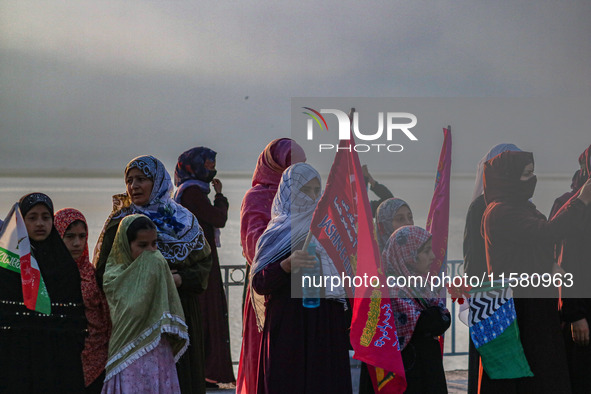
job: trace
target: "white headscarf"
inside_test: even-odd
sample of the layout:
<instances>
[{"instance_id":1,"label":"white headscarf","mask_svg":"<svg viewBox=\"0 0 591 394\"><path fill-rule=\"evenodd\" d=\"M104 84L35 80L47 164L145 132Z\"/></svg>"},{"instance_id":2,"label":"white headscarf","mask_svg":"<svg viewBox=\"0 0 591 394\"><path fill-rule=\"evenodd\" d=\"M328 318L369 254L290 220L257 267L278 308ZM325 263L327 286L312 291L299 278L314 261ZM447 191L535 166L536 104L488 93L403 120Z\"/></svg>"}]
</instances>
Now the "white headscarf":
<instances>
[{"instance_id":1,"label":"white headscarf","mask_svg":"<svg viewBox=\"0 0 591 394\"><path fill-rule=\"evenodd\" d=\"M314 211L320 198L313 199L300 190L308 182L316 178L321 184L321 178L318 172L311 166L305 163L297 163L289 167L284 171L274 199L271 211L271 219L266 229L257 242L255 255L251 272L251 285L253 276L264 269L267 265L292 252L292 246L301 244L305 239L309 231ZM317 246L316 251L321 260L323 275L339 275L338 271L324 249L314 237L313 238ZM257 322L261 330L264 320L264 306L259 295L251 287L251 293L253 297L253 305L257 315ZM337 299L345 297L345 290L341 287L326 292L326 297Z\"/></svg>"},{"instance_id":2,"label":"white headscarf","mask_svg":"<svg viewBox=\"0 0 591 394\"><path fill-rule=\"evenodd\" d=\"M489 151L480 161L477 168L477 172L476 177L475 184L471 201L476 200L479 196L483 194L483 179L484 163L498 155L506 151L522 151L516 145L508 143L503 143L493 146Z\"/></svg>"}]
</instances>

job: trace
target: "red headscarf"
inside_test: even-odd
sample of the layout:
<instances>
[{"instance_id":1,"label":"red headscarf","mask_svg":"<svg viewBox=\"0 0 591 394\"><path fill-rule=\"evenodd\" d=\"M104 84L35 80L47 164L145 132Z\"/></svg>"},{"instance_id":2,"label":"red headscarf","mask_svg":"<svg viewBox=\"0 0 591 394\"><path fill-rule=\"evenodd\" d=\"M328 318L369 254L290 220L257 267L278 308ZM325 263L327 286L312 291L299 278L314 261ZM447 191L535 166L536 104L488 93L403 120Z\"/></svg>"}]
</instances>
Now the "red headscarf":
<instances>
[{"instance_id":1,"label":"red headscarf","mask_svg":"<svg viewBox=\"0 0 591 394\"><path fill-rule=\"evenodd\" d=\"M291 165L300 162L306 162L306 157L304 151L296 142L288 138L281 138L270 142L259 156L252 180L252 188L246 193L242 203L241 212L241 243L245 257L250 264L253 260L258 239L265 229L271 217L271 206L284 170Z\"/></svg>"},{"instance_id":2,"label":"red headscarf","mask_svg":"<svg viewBox=\"0 0 591 394\"><path fill-rule=\"evenodd\" d=\"M521 181L520 179L524 169L527 165L534 163L532 152L526 152L506 151L497 156L485 163L484 172L484 194L487 205L495 201L526 202L532 197L536 182L536 178L534 177L527 181Z\"/></svg>"},{"instance_id":3,"label":"red headscarf","mask_svg":"<svg viewBox=\"0 0 591 394\"><path fill-rule=\"evenodd\" d=\"M104 293L99 289L95 277L95 270L89 260L88 244L86 239L84 251L80 258L76 261L80 273L82 294L88 326L89 335L86 339L84 349L82 353L82 360L84 372L85 384L87 386L96 380L105 368L108 356L108 345L111 332L111 324L108 306ZM81 221L88 230L86 219L80 211L72 208L64 208L55 213L54 222L55 227L62 238L70 225L77 221Z\"/></svg>"}]
</instances>

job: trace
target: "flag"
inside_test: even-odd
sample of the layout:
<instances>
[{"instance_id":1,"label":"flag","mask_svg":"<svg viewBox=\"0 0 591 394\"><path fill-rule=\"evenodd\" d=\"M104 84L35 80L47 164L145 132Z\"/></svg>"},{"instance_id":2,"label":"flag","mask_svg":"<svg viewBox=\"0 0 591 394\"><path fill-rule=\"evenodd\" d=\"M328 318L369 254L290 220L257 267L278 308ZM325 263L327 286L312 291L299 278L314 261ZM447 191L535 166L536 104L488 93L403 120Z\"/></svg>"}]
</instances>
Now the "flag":
<instances>
[{"instance_id":1,"label":"flag","mask_svg":"<svg viewBox=\"0 0 591 394\"><path fill-rule=\"evenodd\" d=\"M382 267L373 225L371 209L357 152L353 149L354 141L352 136L350 140L341 140L327 182L326 189L315 211L311 226L311 232L319 241L340 271L349 278L366 276L368 278L377 277L380 284L386 283ZM353 281L355 288L345 286L348 296L354 293L353 314L350 338L357 359L367 363L373 377L374 385L379 393L402 393L406 388L406 382L389 295L386 287L357 286Z\"/></svg>"},{"instance_id":2,"label":"flag","mask_svg":"<svg viewBox=\"0 0 591 394\"><path fill-rule=\"evenodd\" d=\"M430 207L426 226L426 230L432 234L432 248L435 255L435 259L431 267L431 275L436 275L445 272L447 259L447 250L449 223L450 187L451 151L452 147L451 128L443 128L444 140L440 155L437 171L434 193Z\"/></svg>"},{"instance_id":3,"label":"flag","mask_svg":"<svg viewBox=\"0 0 591 394\"><path fill-rule=\"evenodd\" d=\"M432 249L435 257L430 270L430 275L440 275L444 273L447 268L447 251L449 224L450 184L451 154L452 143L451 134L451 127L443 128L444 140L440 154L437 170L434 192L428 215L426 226L426 230L432 234ZM442 356L443 354L444 338L442 335L439 339Z\"/></svg>"},{"instance_id":4,"label":"flag","mask_svg":"<svg viewBox=\"0 0 591 394\"><path fill-rule=\"evenodd\" d=\"M28 309L49 315L51 312L51 306L49 296L37 263L31 252L29 239L27 230L17 202L12 208L6 219L0 232L0 268L6 269L20 274L21 278L24 304Z\"/></svg>"},{"instance_id":5,"label":"flag","mask_svg":"<svg viewBox=\"0 0 591 394\"><path fill-rule=\"evenodd\" d=\"M507 284L503 287L495 283L486 282L485 287L471 291L471 295L468 299L469 307L469 332L475 346L480 355L483 367L490 379L513 379L534 376L529 366L521 343L511 285Z\"/></svg>"}]
</instances>

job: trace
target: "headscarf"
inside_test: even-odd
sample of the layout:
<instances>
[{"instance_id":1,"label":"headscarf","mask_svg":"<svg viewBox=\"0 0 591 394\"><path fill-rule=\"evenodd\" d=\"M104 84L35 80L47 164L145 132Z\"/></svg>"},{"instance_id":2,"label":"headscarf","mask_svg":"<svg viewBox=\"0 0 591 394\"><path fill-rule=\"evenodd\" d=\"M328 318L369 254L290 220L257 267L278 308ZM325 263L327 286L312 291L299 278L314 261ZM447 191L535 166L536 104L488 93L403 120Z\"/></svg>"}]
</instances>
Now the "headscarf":
<instances>
[{"instance_id":1,"label":"headscarf","mask_svg":"<svg viewBox=\"0 0 591 394\"><path fill-rule=\"evenodd\" d=\"M421 312L431 306L439 306L443 313L447 312L444 303L438 296L436 292L431 291L428 286L422 288L402 287L395 286L389 289L395 320L399 343L401 350L409 343ZM425 278L426 274L418 273L414 268L419 250L432 236L428 231L417 226L403 226L394 232L389 239L383 252L382 259L386 266L387 276L402 277L420 276Z\"/></svg>"},{"instance_id":2,"label":"headscarf","mask_svg":"<svg viewBox=\"0 0 591 394\"><path fill-rule=\"evenodd\" d=\"M484 172L484 191L485 201L487 205L494 201L519 202L527 202L533 195L536 183L536 178L535 176L527 181L521 181L520 179L524 169L527 165L535 163L531 152L520 152L506 151L497 156L485 163Z\"/></svg>"},{"instance_id":3,"label":"headscarf","mask_svg":"<svg viewBox=\"0 0 591 394\"><path fill-rule=\"evenodd\" d=\"M19 206L23 219L29 211L37 204L41 204L45 205L48 209L51 216L53 217L54 213L54 209L52 201L48 196L42 193L31 193L24 196L19 200Z\"/></svg>"},{"instance_id":4,"label":"headscarf","mask_svg":"<svg viewBox=\"0 0 591 394\"><path fill-rule=\"evenodd\" d=\"M483 194L483 183L484 163L488 161L494 157L506 151L522 151L516 145L509 143L502 143L492 147L486 155L484 155L478 164L476 177L474 189L471 202L472 201L476 200L479 196Z\"/></svg>"},{"instance_id":5,"label":"headscarf","mask_svg":"<svg viewBox=\"0 0 591 394\"><path fill-rule=\"evenodd\" d=\"M321 182L321 178L318 172L311 166L305 163L298 163L290 166L284 172L273 202L271 213L271 219L265 231L258 240L251 272L251 284L253 276L264 269L267 265L292 252L292 247L303 243L309 231L314 211L319 200L320 196L314 200L300 190L308 182L316 178ZM317 246L316 251L320 259L323 275L340 275L329 256L316 239L312 237ZM253 299L253 306L257 314L257 320L261 330L264 322L264 308ZM326 298L338 299L345 296L344 288L340 287L326 292ZM251 295L257 294L251 286Z\"/></svg>"},{"instance_id":6,"label":"headscarf","mask_svg":"<svg viewBox=\"0 0 591 394\"><path fill-rule=\"evenodd\" d=\"M585 170L585 174L581 174L581 180L579 185L578 186L577 191L590 177L591 179L591 144L579 157L579 163Z\"/></svg>"},{"instance_id":7,"label":"headscarf","mask_svg":"<svg viewBox=\"0 0 591 394\"><path fill-rule=\"evenodd\" d=\"M107 364L105 381L107 381L144 355L157 347L164 334L172 349L175 361L178 361L189 345L189 335L180 299L171 273L167 263L160 251L145 251L133 261L129 241L127 237L127 231L132 222L145 215L131 214L122 220L117 231L112 249L107 261L104 277L103 288L108 301L113 322L113 331L109 344L109 359Z\"/></svg>"},{"instance_id":8,"label":"headscarf","mask_svg":"<svg viewBox=\"0 0 591 394\"><path fill-rule=\"evenodd\" d=\"M203 232L196 218L191 212L171 198L173 187L170 177L162 163L153 156L139 156L134 159L125 167L125 176L131 168L138 168L154 182L148 205L140 206L133 204L127 193L113 195L113 209L106 221L95 248L94 260L96 265L106 229L112 220L120 219L126 216L137 213L146 215L153 221L157 228L158 236L158 248L167 261L172 264L182 263L193 250L201 250L204 246Z\"/></svg>"},{"instance_id":9,"label":"headscarf","mask_svg":"<svg viewBox=\"0 0 591 394\"><path fill-rule=\"evenodd\" d=\"M383 251L386 244L391 235L395 230L392 222L397 212L401 207L405 206L410 209L409 205L404 201L402 199L393 197L386 200L380 204L376 212L376 224L378 245L381 253Z\"/></svg>"},{"instance_id":10,"label":"headscarf","mask_svg":"<svg viewBox=\"0 0 591 394\"><path fill-rule=\"evenodd\" d=\"M95 270L89 260L88 243L88 233L83 252L76 262L80 273L82 295L85 308L85 313L88 323L89 336L85 339L85 346L82 354L85 382L86 387L97 379L105 368L108 356L108 345L111 332L111 323L107 301L103 292L99 288L95 276ZM82 222L88 230L88 226L84 215L79 211L72 208L65 208L55 212L54 225L62 239L69 226L78 221Z\"/></svg>"},{"instance_id":11,"label":"headscarf","mask_svg":"<svg viewBox=\"0 0 591 394\"><path fill-rule=\"evenodd\" d=\"M257 242L271 218L271 208L283 171L293 163L305 162L306 158L304 151L296 142L288 138L281 138L270 142L259 156L252 178L252 188L245 193L241 208L241 243L244 254L250 265L253 261Z\"/></svg>"},{"instance_id":12,"label":"headscarf","mask_svg":"<svg viewBox=\"0 0 591 394\"><path fill-rule=\"evenodd\" d=\"M178 188L174 197L175 201L180 202L181 195L188 186L198 186L202 192L208 194L210 191L210 183L214 178L217 172L216 170L209 170L205 168L206 160L215 161L217 153L209 148L203 147L196 147L182 153L179 157L175 168L174 179L174 185Z\"/></svg>"}]
</instances>

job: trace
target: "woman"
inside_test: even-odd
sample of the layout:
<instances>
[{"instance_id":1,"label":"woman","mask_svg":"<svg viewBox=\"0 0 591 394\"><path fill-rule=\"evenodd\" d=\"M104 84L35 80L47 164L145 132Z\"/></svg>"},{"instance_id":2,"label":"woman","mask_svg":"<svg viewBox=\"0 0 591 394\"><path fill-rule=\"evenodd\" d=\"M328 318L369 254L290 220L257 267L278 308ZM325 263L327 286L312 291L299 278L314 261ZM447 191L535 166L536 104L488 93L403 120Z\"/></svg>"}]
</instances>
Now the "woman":
<instances>
[{"instance_id":1,"label":"woman","mask_svg":"<svg viewBox=\"0 0 591 394\"><path fill-rule=\"evenodd\" d=\"M81 355L84 345L86 326L79 274L76 264L66 248L53 224L53 203L47 195L40 193L32 193L21 198L19 205L29 237L32 255L36 260L51 303L51 315L45 315L28 309L24 306L21 274L0 267L0 392L14 393L65 392L75 392L79 393L84 391L84 380Z\"/></svg>"},{"instance_id":2,"label":"woman","mask_svg":"<svg viewBox=\"0 0 591 394\"><path fill-rule=\"evenodd\" d=\"M569 372L573 393L591 393L591 349L589 345L589 325L591 321L591 302L587 285L578 280L573 287L562 287L562 300L561 317L565 324L563 329ZM589 278L589 268L587 262L591 253L590 243L591 229L590 211L587 207L586 218L582 230L571 234L557 245L557 259L563 269L572 274L574 278ZM554 216L571 198L575 198L581 186L590 178L591 170L591 145L579 157L580 168L573 178L571 186L572 191L564 194L555 201L550 217Z\"/></svg>"},{"instance_id":3,"label":"woman","mask_svg":"<svg viewBox=\"0 0 591 394\"><path fill-rule=\"evenodd\" d=\"M205 348L205 378L208 386L216 387L218 383L235 385L235 381L231 358L228 316L228 307L223 286L217 250L219 243L219 228L224 227L227 220L228 206L228 201L222 193L222 182L216 178L215 162L216 152L208 148L202 147L197 147L189 150L180 155L175 170L174 182L177 187L174 197L175 201L185 207L196 216L203 229L205 237L211 248L212 265L206 290L199 297ZM208 197L211 183L216 193L212 204Z\"/></svg>"},{"instance_id":4,"label":"woman","mask_svg":"<svg viewBox=\"0 0 591 394\"><path fill-rule=\"evenodd\" d=\"M484 164L489 160L501 153L507 151L521 151L518 147L512 144L507 144L503 143L494 146L483 156L478 165L472 200L467 213L464 236L463 248L464 260L464 271L469 277L476 276L480 278L487 270L484 240L481 234L481 227L482 217L486 208L483 191L483 178ZM478 379L480 364L480 356L473 343L471 337L469 337L468 384L468 394L476 394L478 390ZM467 308L468 304L462 304L462 308ZM461 309L466 311L467 314L467 309Z\"/></svg>"},{"instance_id":5,"label":"woman","mask_svg":"<svg viewBox=\"0 0 591 394\"><path fill-rule=\"evenodd\" d=\"M180 393L180 387L175 367L175 363L187 349L189 336L176 286L167 263L157 247L157 236L156 227L150 219L143 215L135 214L124 217L118 228L114 243L106 264L104 279L104 289L109 305L113 322L113 333L109 343L109 356L103 393L107 394L130 393Z\"/></svg>"},{"instance_id":6,"label":"woman","mask_svg":"<svg viewBox=\"0 0 591 394\"><path fill-rule=\"evenodd\" d=\"M105 376L105 365L107 361L109 340L111 332L111 323L108 305L104 294L96 283L95 270L89 260L88 243L88 228L86 220L81 212L72 208L64 208L55 213L54 225L76 263L80 272L82 296L85 308L85 313L88 324L88 336L85 341L85 345L82 356L86 393L100 393Z\"/></svg>"},{"instance_id":7,"label":"woman","mask_svg":"<svg viewBox=\"0 0 591 394\"><path fill-rule=\"evenodd\" d=\"M302 268L315 266L317 258L300 249L308 233L313 213L321 193L320 175L309 164L296 163L285 170L273 203L272 218L258 242L251 275L251 290L265 297L264 309L254 304L259 324L263 329L257 385L257 393L351 393L351 383L348 351L349 341L345 320L344 301L345 293L343 288L325 291L326 298L321 298L319 307L312 309L302 307L301 288L291 281L292 273ZM317 244L317 254L323 275L338 275L336 268L324 250Z\"/></svg>"},{"instance_id":8,"label":"woman","mask_svg":"<svg viewBox=\"0 0 591 394\"><path fill-rule=\"evenodd\" d=\"M484 195L487 206L482 223L487 259L488 271L498 277L501 273L508 277L512 273L541 274L554 272L556 268L553 262L553 245L582 223L586 205L591 201L591 187L588 181L582 189L578 199L571 201L559 215L548 222L529 200L533 195L536 183L532 152L505 152L485 163L484 171ZM556 299L557 293L556 289L540 287L515 287L514 292L514 301L521 342L533 376L528 378L490 380L483 370L480 376L480 393L555 393L570 392L570 388Z\"/></svg>"},{"instance_id":9,"label":"woman","mask_svg":"<svg viewBox=\"0 0 591 394\"><path fill-rule=\"evenodd\" d=\"M403 226L410 226L414 225L414 221L411 209L407 203L401 199L392 197L382 202L378 207L376 213L376 230L378 245L381 253L383 253L385 247L391 235L399 228ZM367 363L361 363L359 394L372 394L375 392L368 368Z\"/></svg>"},{"instance_id":10,"label":"woman","mask_svg":"<svg viewBox=\"0 0 591 394\"><path fill-rule=\"evenodd\" d=\"M257 241L266 228L271 218L271 208L283 171L293 163L305 162L306 158L304 151L296 142L288 138L281 138L270 142L259 156L252 178L252 188L247 191L242 202L241 211L241 242L243 253L247 261L246 271L245 292L243 311L243 326L241 352L236 387L236 393L245 394L255 392L256 386L261 336L256 323L256 316L251 301L250 287L248 281L250 267L253 262Z\"/></svg>"},{"instance_id":11,"label":"woman","mask_svg":"<svg viewBox=\"0 0 591 394\"><path fill-rule=\"evenodd\" d=\"M448 393L438 338L451 324L450 314L436 292L426 286L421 288L403 287L394 287L390 289L390 295L399 344L405 371L407 386L405 393ZM392 234L383 251L382 260L386 267L386 276L402 277L421 276L425 281L435 257L431 245L431 233L417 226L403 226Z\"/></svg>"},{"instance_id":12,"label":"woman","mask_svg":"<svg viewBox=\"0 0 591 394\"><path fill-rule=\"evenodd\" d=\"M97 271L97 281L102 287L102 279L107 259L111 250L118 227L123 218L134 213L140 213L149 217L157 227L158 238L157 242L159 250L167 261L171 270L179 294L190 336L190 347L177 364L177 370L182 393L205 393L205 387L203 342L199 306L197 297L206 287L211 263L210 250L197 219L186 209L172 200L171 193L173 188L171 180L162 163L152 156L139 156L131 161L124 170L126 189L126 193L113 196L113 210L107 220L95 248L95 264Z\"/></svg>"}]
</instances>

